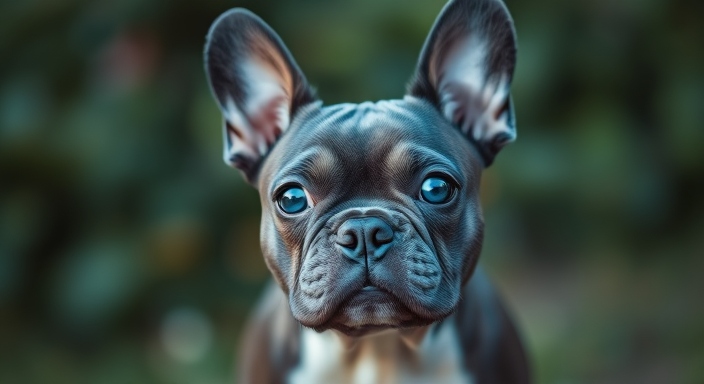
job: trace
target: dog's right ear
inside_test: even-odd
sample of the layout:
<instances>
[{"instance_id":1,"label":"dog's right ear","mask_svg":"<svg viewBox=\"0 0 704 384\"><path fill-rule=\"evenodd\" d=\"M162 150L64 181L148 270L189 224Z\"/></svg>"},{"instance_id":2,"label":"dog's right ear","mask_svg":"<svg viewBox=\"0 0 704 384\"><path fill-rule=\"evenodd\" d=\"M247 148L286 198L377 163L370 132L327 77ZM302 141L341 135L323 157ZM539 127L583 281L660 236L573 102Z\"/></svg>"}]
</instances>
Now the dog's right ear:
<instances>
[{"instance_id":1,"label":"dog's right ear","mask_svg":"<svg viewBox=\"0 0 704 384\"><path fill-rule=\"evenodd\" d=\"M289 127L292 117L299 108L316 100L303 74L281 40L271 28L253 13L243 9L233 9L224 13L213 23L207 37L204 56L207 76L213 93L224 116L224 159L227 164L241 170L249 182L255 181L262 161L280 135Z\"/></svg>"}]
</instances>

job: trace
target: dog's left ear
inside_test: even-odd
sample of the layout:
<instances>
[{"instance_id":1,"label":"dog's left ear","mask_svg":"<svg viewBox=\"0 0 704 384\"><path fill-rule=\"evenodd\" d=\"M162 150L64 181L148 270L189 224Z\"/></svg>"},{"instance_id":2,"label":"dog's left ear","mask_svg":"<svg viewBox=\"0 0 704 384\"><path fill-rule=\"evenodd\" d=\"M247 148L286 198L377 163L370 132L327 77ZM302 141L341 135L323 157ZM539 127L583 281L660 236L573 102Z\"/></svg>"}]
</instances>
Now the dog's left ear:
<instances>
[{"instance_id":1,"label":"dog's left ear","mask_svg":"<svg viewBox=\"0 0 704 384\"><path fill-rule=\"evenodd\" d=\"M428 100L435 104L443 115L463 132L479 149L486 165L490 165L501 148L516 138L515 119L509 89L516 62L516 39L511 16L501 0L452 0L446 5L437 19L423 47L415 76L408 88L410 95Z\"/></svg>"},{"instance_id":2,"label":"dog's left ear","mask_svg":"<svg viewBox=\"0 0 704 384\"><path fill-rule=\"evenodd\" d=\"M288 127L297 109L316 100L303 74L281 40L273 30L257 16L245 9L233 9L221 15L213 24L207 37L204 54L206 70L211 89L224 116L224 159L226 163L241 170L250 183L256 179L262 160L278 138Z\"/></svg>"}]
</instances>

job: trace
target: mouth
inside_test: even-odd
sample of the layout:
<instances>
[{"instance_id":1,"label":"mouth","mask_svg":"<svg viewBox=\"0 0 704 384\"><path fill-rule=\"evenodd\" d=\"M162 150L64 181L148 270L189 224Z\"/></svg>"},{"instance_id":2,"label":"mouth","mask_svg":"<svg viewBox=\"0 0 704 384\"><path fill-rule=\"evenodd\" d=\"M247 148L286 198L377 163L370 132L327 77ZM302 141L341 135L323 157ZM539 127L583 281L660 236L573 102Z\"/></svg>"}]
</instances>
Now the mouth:
<instances>
[{"instance_id":1,"label":"mouth","mask_svg":"<svg viewBox=\"0 0 704 384\"><path fill-rule=\"evenodd\" d=\"M338 309L328 321L315 329L320 332L329 329L335 329L348 336L356 337L391 329L413 327L431 324L432 320L419 317L408 308L394 295L376 286L367 285L352 295L340 305Z\"/></svg>"}]
</instances>

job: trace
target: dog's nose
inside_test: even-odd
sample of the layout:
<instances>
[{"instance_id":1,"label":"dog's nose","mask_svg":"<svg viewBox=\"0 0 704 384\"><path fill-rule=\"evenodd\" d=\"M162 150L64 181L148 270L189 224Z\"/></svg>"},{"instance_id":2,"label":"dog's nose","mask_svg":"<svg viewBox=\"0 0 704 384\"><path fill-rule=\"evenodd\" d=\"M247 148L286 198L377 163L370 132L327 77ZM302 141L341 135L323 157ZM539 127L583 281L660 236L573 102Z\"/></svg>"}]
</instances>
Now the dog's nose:
<instances>
[{"instance_id":1,"label":"dog's nose","mask_svg":"<svg viewBox=\"0 0 704 384\"><path fill-rule=\"evenodd\" d=\"M394 232L390 225L382 219L375 217L366 217L362 218L353 218L346 221L338 228L336 241L343 253L348 257L354 260L367 257L371 257L375 260L382 258L392 243L394 236Z\"/></svg>"}]
</instances>

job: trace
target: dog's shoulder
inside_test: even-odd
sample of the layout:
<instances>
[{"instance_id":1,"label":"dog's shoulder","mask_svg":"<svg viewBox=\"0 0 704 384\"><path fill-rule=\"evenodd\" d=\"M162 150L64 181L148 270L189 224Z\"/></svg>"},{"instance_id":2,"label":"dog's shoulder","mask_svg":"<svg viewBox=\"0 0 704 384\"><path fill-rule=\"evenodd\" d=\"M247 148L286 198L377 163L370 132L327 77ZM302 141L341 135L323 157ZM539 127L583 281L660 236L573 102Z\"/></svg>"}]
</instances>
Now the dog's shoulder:
<instances>
[{"instance_id":1,"label":"dog's shoulder","mask_svg":"<svg viewBox=\"0 0 704 384\"><path fill-rule=\"evenodd\" d=\"M476 380L481 383L513 383L526 384L530 383L528 365L521 341L499 294L484 270L478 267L473 276L465 286L463 290L462 300L454 318L464 354L466 369L470 371Z\"/></svg>"},{"instance_id":2,"label":"dog's shoulder","mask_svg":"<svg viewBox=\"0 0 704 384\"><path fill-rule=\"evenodd\" d=\"M300 326L291 315L287 297L272 280L266 288L256 310L246 326L240 346L240 362L237 375L240 383L285 383L285 373L289 371L297 364L300 346Z\"/></svg>"}]
</instances>

